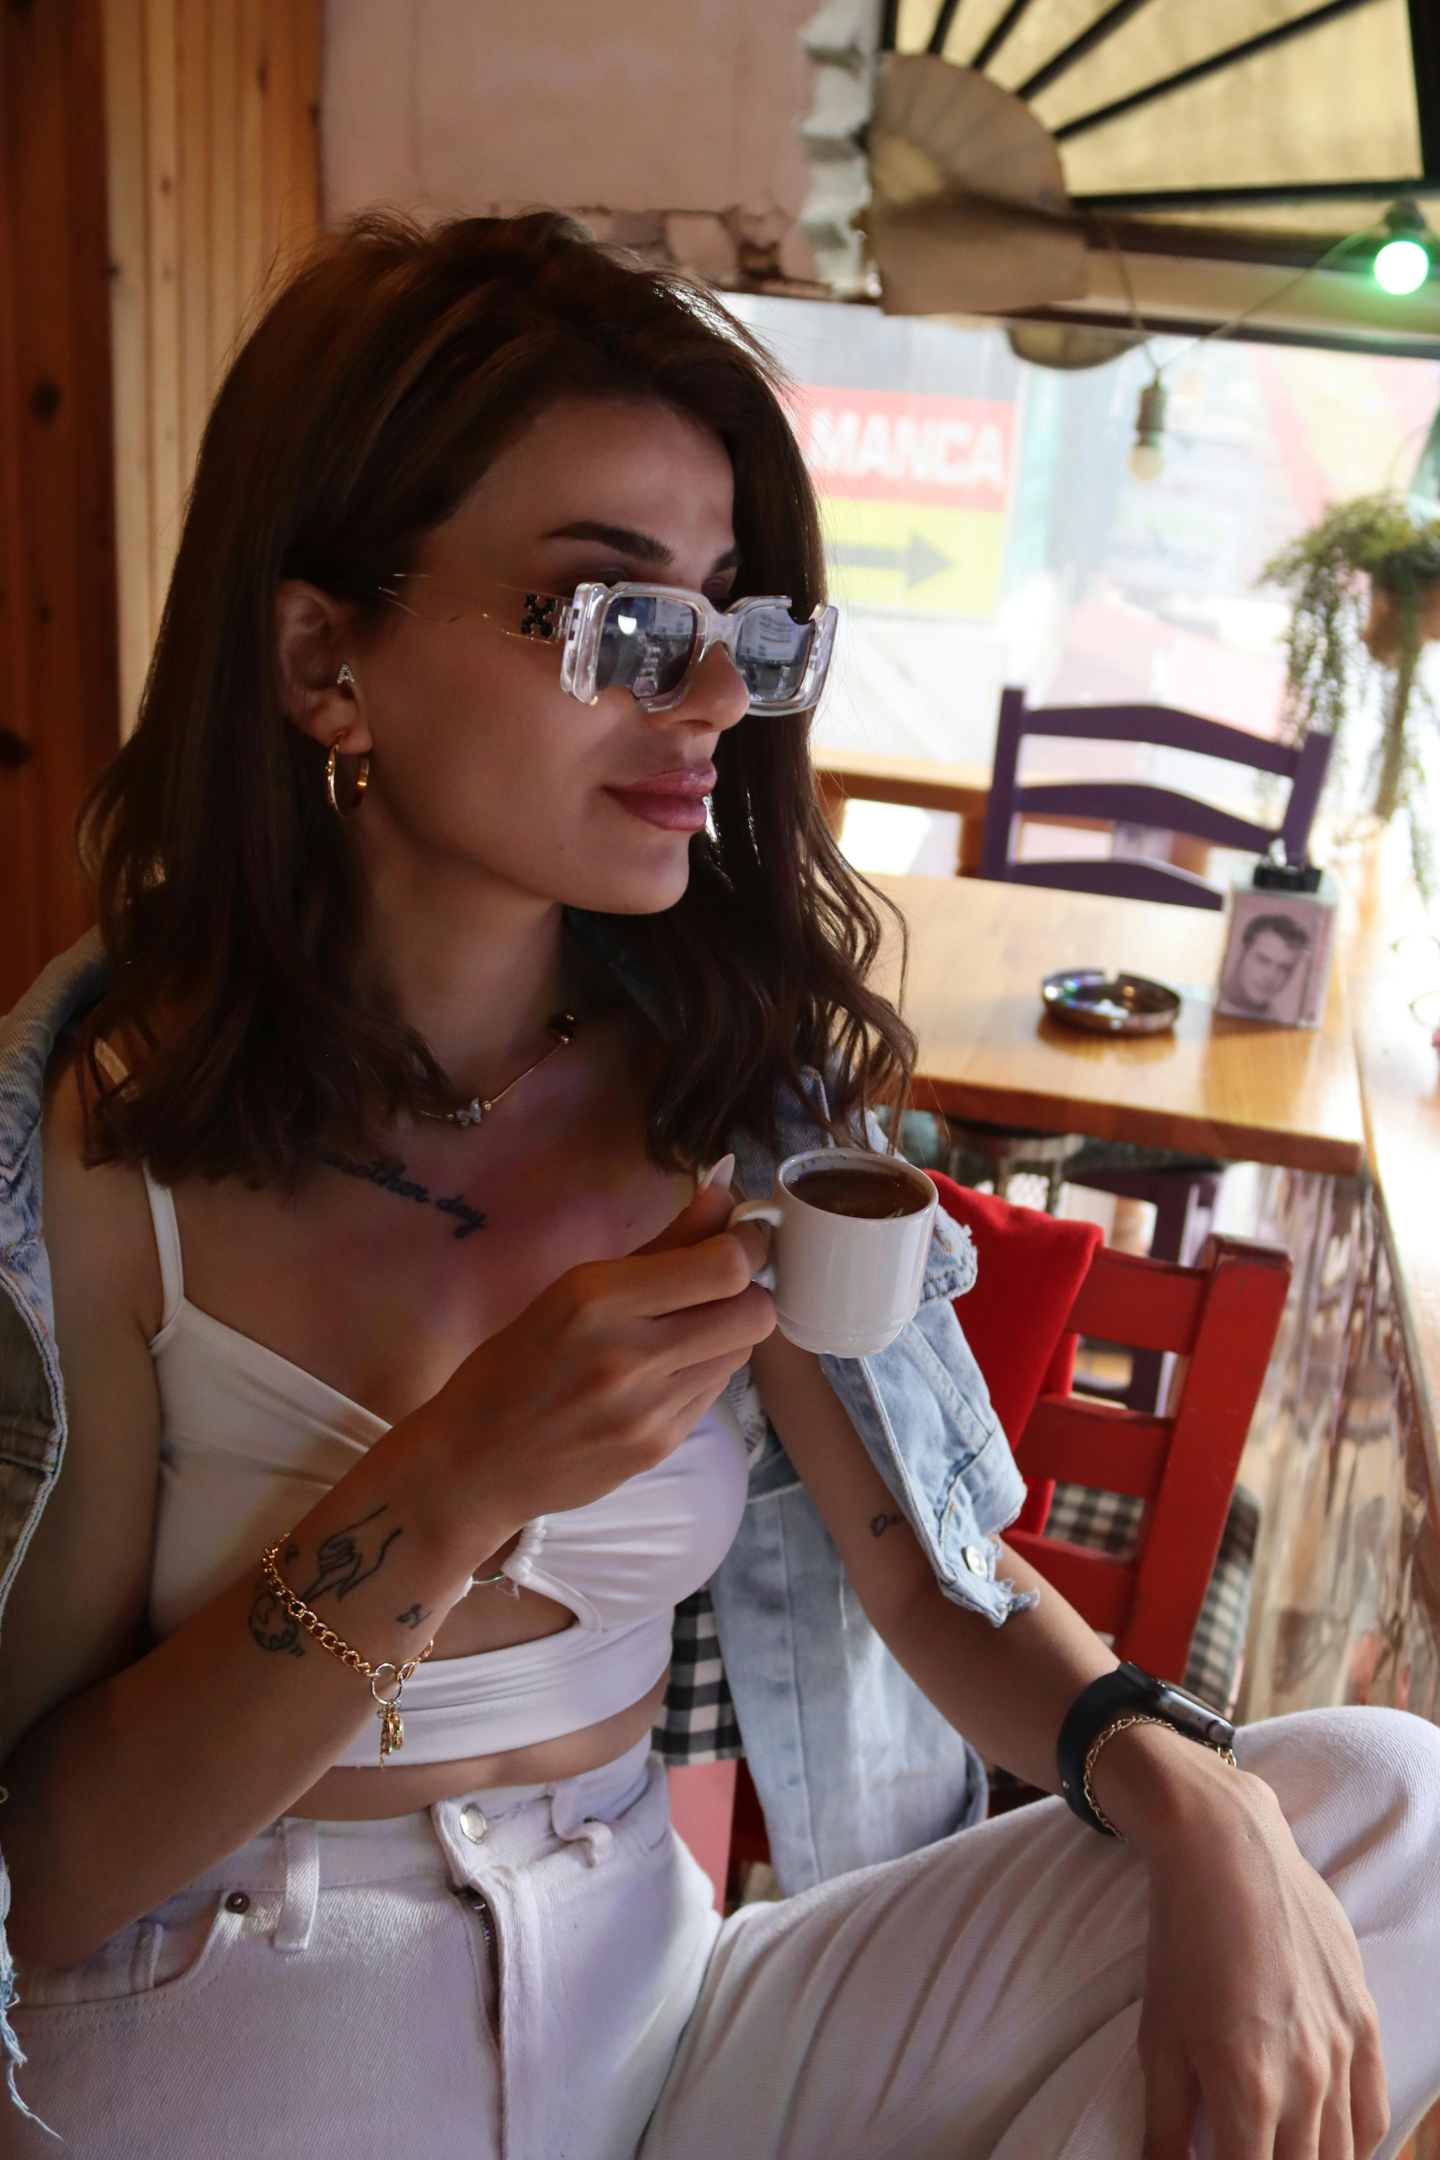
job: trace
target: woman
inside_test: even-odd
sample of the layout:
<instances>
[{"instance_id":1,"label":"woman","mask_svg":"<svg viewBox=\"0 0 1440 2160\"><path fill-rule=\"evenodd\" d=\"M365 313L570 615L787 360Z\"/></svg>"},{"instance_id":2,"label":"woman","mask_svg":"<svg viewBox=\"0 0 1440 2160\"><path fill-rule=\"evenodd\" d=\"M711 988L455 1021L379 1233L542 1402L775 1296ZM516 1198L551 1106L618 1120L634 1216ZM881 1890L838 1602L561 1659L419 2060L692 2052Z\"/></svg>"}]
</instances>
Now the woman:
<instances>
[{"instance_id":1,"label":"woman","mask_svg":"<svg viewBox=\"0 0 1440 2160\"><path fill-rule=\"evenodd\" d=\"M1130 1853L1051 1803L915 1851L975 1811L964 1742L1054 1789L1061 1722L1114 1656L996 1540L1021 1490L950 1308L967 1255L943 1236L903 1343L862 1366L813 1359L776 1336L754 1230L727 1233L731 1136L766 1190L777 1150L856 1133L866 1104L904 1079L910 1041L863 980L877 924L815 814L801 710L824 663L815 505L763 360L716 306L541 216L415 231L375 222L327 244L242 351L211 417L140 726L96 787L86 820L105 942L60 961L12 1018L0 1065L9 1197L0 1227L13 1583L1 1670L20 2096L82 2155L313 2154L1016 2155L1187 2151L1202 2095L1221 2160L1388 2152L1440 2082L1440 2040L1426 2011L1436 1938L1434 1731L1389 1713L1315 1715L1243 1735L1240 1772L1164 1723L1110 1722L1091 1746L1093 1801ZM672 1608L711 1576L750 1754L794 1883L848 1857L902 1856L719 1925L646 1754L665 1688ZM594 692L564 636L570 600L597 608ZM742 1423L746 1364L765 1408L747 1508ZM747 647L741 596L787 596ZM661 599L593 593L627 583L681 589L681 626ZM12 2110L6 2151L49 2150L43 2131Z\"/></svg>"}]
</instances>

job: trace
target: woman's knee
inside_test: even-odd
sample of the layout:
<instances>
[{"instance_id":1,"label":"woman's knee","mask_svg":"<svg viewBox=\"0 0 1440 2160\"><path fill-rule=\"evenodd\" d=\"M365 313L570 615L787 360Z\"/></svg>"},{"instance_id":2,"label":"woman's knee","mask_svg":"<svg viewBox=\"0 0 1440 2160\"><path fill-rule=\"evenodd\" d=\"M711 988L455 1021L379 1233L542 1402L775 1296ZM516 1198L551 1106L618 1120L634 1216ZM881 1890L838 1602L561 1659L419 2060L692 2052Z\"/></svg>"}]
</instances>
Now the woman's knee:
<instances>
[{"instance_id":1,"label":"woman's knee","mask_svg":"<svg viewBox=\"0 0 1440 2160\"><path fill-rule=\"evenodd\" d=\"M1236 1738L1240 1765L1271 1783L1303 1851L1327 1875L1361 1852L1381 1846L1425 1857L1432 1868L1440 1851L1440 1727L1410 1713L1381 1706L1349 1706L1296 1713L1244 1728Z\"/></svg>"}]
</instances>

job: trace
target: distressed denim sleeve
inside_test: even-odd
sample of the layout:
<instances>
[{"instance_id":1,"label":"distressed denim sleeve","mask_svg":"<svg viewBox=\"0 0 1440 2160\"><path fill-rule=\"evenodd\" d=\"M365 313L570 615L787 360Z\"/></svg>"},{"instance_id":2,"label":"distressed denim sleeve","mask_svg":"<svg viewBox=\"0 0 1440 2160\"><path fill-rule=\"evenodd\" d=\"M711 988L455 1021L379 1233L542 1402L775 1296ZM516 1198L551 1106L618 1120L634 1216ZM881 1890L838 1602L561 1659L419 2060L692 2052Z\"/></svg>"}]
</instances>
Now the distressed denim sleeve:
<instances>
[{"instance_id":1,"label":"distressed denim sleeve","mask_svg":"<svg viewBox=\"0 0 1440 2160\"><path fill-rule=\"evenodd\" d=\"M999 1533L1014 1520L1025 1498L1025 1486L948 1296L929 1300L889 1347L866 1359L821 1358L821 1366L880 1472L915 1530L947 1597L980 1612L997 1624L1037 1600L995 1576Z\"/></svg>"}]
</instances>

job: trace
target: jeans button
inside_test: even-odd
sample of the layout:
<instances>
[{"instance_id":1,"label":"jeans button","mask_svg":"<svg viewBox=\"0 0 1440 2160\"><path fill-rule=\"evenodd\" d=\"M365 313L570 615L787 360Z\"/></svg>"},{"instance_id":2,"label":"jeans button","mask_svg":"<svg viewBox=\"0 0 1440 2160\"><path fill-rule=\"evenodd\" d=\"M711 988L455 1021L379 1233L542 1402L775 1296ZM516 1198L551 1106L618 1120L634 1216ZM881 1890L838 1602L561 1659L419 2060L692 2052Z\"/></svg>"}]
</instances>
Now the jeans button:
<instances>
[{"instance_id":1,"label":"jeans button","mask_svg":"<svg viewBox=\"0 0 1440 2160\"><path fill-rule=\"evenodd\" d=\"M987 1559L984 1551L979 1545L969 1544L963 1550L963 1557L966 1567L976 1576L983 1577L987 1575Z\"/></svg>"},{"instance_id":2,"label":"jeans button","mask_svg":"<svg viewBox=\"0 0 1440 2160\"><path fill-rule=\"evenodd\" d=\"M472 1842L478 1845L483 1842L488 1833L488 1821L480 1808L475 1802L467 1802L460 1811L460 1823L465 1836Z\"/></svg>"},{"instance_id":3,"label":"jeans button","mask_svg":"<svg viewBox=\"0 0 1440 2160\"><path fill-rule=\"evenodd\" d=\"M236 1890L228 1894L224 1900L225 1910L235 1914L243 1914L249 1910L250 1898L244 1891Z\"/></svg>"}]
</instances>

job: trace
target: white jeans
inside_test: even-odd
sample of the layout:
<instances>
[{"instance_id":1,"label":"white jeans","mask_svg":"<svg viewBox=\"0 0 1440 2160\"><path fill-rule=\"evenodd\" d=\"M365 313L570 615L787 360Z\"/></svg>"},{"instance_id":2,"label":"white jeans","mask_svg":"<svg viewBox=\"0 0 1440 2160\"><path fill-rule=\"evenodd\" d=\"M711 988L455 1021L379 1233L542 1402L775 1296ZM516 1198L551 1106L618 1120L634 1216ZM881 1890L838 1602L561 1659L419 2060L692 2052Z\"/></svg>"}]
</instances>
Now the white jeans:
<instances>
[{"instance_id":1,"label":"white jeans","mask_svg":"<svg viewBox=\"0 0 1440 2160\"><path fill-rule=\"evenodd\" d=\"M1147 1921L1144 1866L1049 1801L1003 1817L919 1853L718 1922L705 1879L670 1831L663 1775L638 1749L604 1770L552 1787L483 1793L385 1824L281 1824L72 1973L22 1975L17 2028L31 2059L20 2090L78 2160L460 2160L681 2160L1130 2160L1139 2152L1143 2090L1134 2051ZM1397 1712L1317 1711L1248 1729L1242 1757L1275 1787L1302 1848L1335 1888L1355 1926L1380 2016L1397 2148L1440 2087L1440 1730ZM0 2154L58 2154L44 2133L13 2113L0 2129ZM498 1941L496 1989L477 1892Z\"/></svg>"}]
</instances>

